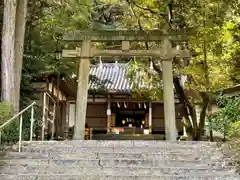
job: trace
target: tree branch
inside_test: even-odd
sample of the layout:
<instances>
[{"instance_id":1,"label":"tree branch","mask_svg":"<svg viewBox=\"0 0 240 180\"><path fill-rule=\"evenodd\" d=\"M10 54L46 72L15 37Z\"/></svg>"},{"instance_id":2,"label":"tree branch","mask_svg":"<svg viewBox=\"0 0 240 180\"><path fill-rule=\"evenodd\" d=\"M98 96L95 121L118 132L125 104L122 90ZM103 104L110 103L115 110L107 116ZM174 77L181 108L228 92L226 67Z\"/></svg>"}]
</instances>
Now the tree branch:
<instances>
[{"instance_id":1,"label":"tree branch","mask_svg":"<svg viewBox=\"0 0 240 180\"><path fill-rule=\"evenodd\" d=\"M145 11L149 11L150 13L162 16L166 16L166 14L165 13L157 12L149 8L143 7L142 7L133 0L130 1L134 4L134 5L140 9L144 10Z\"/></svg>"},{"instance_id":2,"label":"tree branch","mask_svg":"<svg viewBox=\"0 0 240 180\"><path fill-rule=\"evenodd\" d=\"M126 0L127 2L128 3L133 15L134 15L137 20L137 21L140 31L143 31L144 33L144 30L141 24L141 21L140 20L133 9L131 4L130 0ZM153 58L149 58L149 62L153 61L152 62L154 70L160 74L162 74L162 71L161 70L152 59ZM147 42L145 42L145 46L147 50L149 50L149 46ZM131 0L135 6L136 6L136 3L132 0Z\"/></svg>"},{"instance_id":3,"label":"tree branch","mask_svg":"<svg viewBox=\"0 0 240 180\"><path fill-rule=\"evenodd\" d=\"M197 128L196 110L189 100L181 84L181 80L175 73L173 80L174 86L178 95L180 103L184 106L183 107L184 115L183 115L186 119L188 124L192 125L193 127L190 128L192 132L194 139L196 139L196 131L193 131L193 129L196 130ZM126 0L129 5L131 10L133 14L137 20L138 25L140 30L143 31L145 30L143 28L140 20L134 11L131 4L130 0ZM148 61L152 61L154 70L160 74L158 75L162 75L162 72L160 68L154 62L150 57ZM168 19L168 17L165 19L171 29L173 27L172 24L172 20L171 22L172 17ZM149 46L147 42L145 42L145 45L148 51L149 47ZM189 116L190 114L191 118L190 120ZM171 11L171 9L168 10ZM168 13L173 13L171 12L170 12ZM135 3L134 5L136 5Z\"/></svg>"}]
</instances>

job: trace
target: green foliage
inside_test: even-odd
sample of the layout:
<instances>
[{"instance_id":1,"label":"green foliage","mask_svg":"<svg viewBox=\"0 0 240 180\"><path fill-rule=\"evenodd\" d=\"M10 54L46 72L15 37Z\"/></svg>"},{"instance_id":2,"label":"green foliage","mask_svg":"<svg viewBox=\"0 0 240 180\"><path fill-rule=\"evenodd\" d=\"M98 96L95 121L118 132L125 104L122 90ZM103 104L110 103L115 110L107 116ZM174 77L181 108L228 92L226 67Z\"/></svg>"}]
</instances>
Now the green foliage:
<instances>
[{"instance_id":1,"label":"green foliage","mask_svg":"<svg viewBox=\"0 0 240 180\"><path fill-rule=\"evenodd\" d=\"M223 96L219 98L218 99L218 104L221 108L215 113L208 118L211 118L211 123L210 128L211 128L216 131L221 133L226 136L230 136L234 135L235 131L235 128L240 128L238 127L240 120L240 97L227 97Z\"/></svg>"},{"instance_id":2,"label":"green foliage","mask_svg":"<svg viewBox=\"0 0 240 180\"><path fill-rule=\"evenodd\" d=\"M15 142L17 141L18 133L18 124L16 120L6 126L2 129L2 142L7 143L11 142ZM3 103L0 103L0 125L4 124L6 122L13 116L13 112L11 106L7 104Z\"/></svg>"},{"instance_id":3,"label":"green foliage","mask_svg":"<svg viewBox=\"0 0 240 180\"><path fill-rule=\"evenodd\" d=\"M237 122L233 123L232 123L229 129L228 137L229 141L228 143L230 152L230 154L235 164L239 169L240 171L240 152L239 154L240 150L240 121Z\"/></svg>"},{"instance_id":4,"label":"green foliage","mask_svg":"<svg viewBox=\"0 0 240 180\"><path fill-rule=\"evenodd\" d=\"M69 30L85 28L89 26L90 21L88 20L91 13L91 8L89 0L81 1L56 1L34 0L28 3L28 9L25 40L24 54L22 74L21 89L21 104L22 108L28 105L33 101L34 97L34 90L32 81L33 81L38 77L45 73L54 73L58 72L71 75L76 74L78 65L71 59L56 59L56 52L62 50L63 46L62 36L64 32Z\"/></svg>"},{"instance_id":5,"label":"green foliage","mask_svg":"<svg viewBox=\"0 0 240 180\"><path fill-rule=\"evenodd\" d=\"M232 40L231 33L229 36L229 23L232 19L232 14L236 9L237 2L233 0L228 1L224 0L214 1L209 0L199 1L192 1L188 0L184 1L161 1L156 4L155 1L138 1L128 1L130 8L129 13L125 13L130 17L126 17L124 22L127 28L132 29L138 29L142 30L149 29L161 29L166 27L167 23L171 30L194 30L193 34L188 36L188 40L180 44L182 49L188 49L197 54L197 56L182 59L176 58L174 60L174 77L179 77L180 80L183 74L188 79L184 84L184 89L178 86L178 84L174 81L177 94L180 96L180 100L186 110L185 117L190 121L190 119L194 122L190 123L193 130L192 132L196 131L200 132L205 123L205 117L207 113L208 104L211 103L211 97L213 93L228 87L232 85L230 73L233 56L229 55L229 44ZM157 70L152 75L157 77L158 84L161 80L161 65L156 58L152 60L155 62L154 70ZM197 123L198 118L196 113L194 113L195 103L199 103L201 110L200 123ZM155 78L149 78L145 73L141 73L145 83ZM159 44L148 43L149 50L154 47L160 48ZM170 21L166 15L168 11L169 4L173 10L169 14L171 17ZM150 66L140 61L139 64L144 64L141 70L146 72L146 69ZM130 72L134 73L139 71L139 67L135 66L135 71L131 70ZM143 90L136 87L137 92L142 92ZM158 86L158 92L162 91L161 87ZM157 84L157 82L150 82L153 84ZM135 81L135 78L130 78L134 81ZM156 95L157 93L150 93Z\"/></svg>"},{"instance_id":6,"label":"green foliage","mask_svg":"<svg viewBox=\"0 0 240 180\"><path fill-rule=\"evenodd\" d=\"M230 125L230 126L228 134L229 138L234 138L235 140L235 138L239 140L240 142L240 121L238 121L233 123Z\"/></svg>"},{"instance_id":7,"label":"green foliage","mask_svg":"<svg viewBox=\"0 0 240 180\"><path fill-rule=\"evenodd\" d=\"M31 118L31 109L30 109L24 113L23 116L23 133L22 135L24 140L29 140L30 136L30 132ZM42 125L42 107L37 105L35 105L34 108L34 120L33 133L37 133L36 132L37 128L41 127ZM32 135L35 136L34 134Z\"/></svg>"},{"instance_id":8,"label":"green foliage","mask_svg":"<svg viewBox=\"0 0 240 180\"><path fill-rule=\"evenodd\" d=\"M191 1L187 0L185 1L171 1L173 10L171 29L177 30L190 29L194 29L195 34L191 35L187 43L188 48L198 53L198 56L182 60L177 59L174 61L175 69L174 68L175 74L179 74L188 76L188 80L185 84L185 88L192 90L196 92L193 98L197 100L201 99L200 92L206 92L211 93L232 85L229 73L232 65L228 62L231 60L226 54L226 50L225 45L231 40L232 36L227 36L228 33L227 26L230 25L225 22L229 21L229 14L232 10L233 6L229 5L236 2L234 0L228 1L223 0L214 2L209 0L201 1ZM165 15L170 1L162 1L157 3L153 0L149 1L139 1L130 3L131 8L126 15L124 22L126 28L135 29L162 29L168 20ZM159 47L159 44L148 43L149 48L155 47ZM156 73L156 80L159 81L159 74ZM140 48L146 48L145 45ZM184 44L182 48L186 48ZM141 60L139 64L143 64ZM139 28L139 21L141 25ZM147 69L149 66L145 66ZM139 69L135 69L136 72Z\"/></svg>"},{"instance_id":9,"label":"green foliage","mask_svg":"<svg viewBox=\"0 0 240 180\"><path fill-rule=\"evenodd\" d=\"M0 102L0 125L2 125L4 123L5 119L9 118L12 114L12 109L10 105L5 103Z\"/></svg>"},{"instance_id":10,"label":"green foliage","mask_svg":"<svg viewBox=\"0 0 240 180\"><path fill-rule=\"evenodd\" d=\"M9 124L5 126L2 130L2 141L4 144L8 144L15 143L19 140L19 118L17 118L14 120ZM23 113L23 121L22 136L23 140L29 140L30 136L30 128L31 120L30 122L31 116L31 107L30 109ZM0 125L4 124L6 122L12 117L13 117L13 112L9 104L0 103ZM33 129L33 132L35 132L37 127L42 125L41 124L42 110L42 108L38 106L35 106L35 113L34 117L35 121Z\"/></svg>"},{"instance_id":11,"label":"green foliage","mask_svg":"<svg viewBox=\"0 0 240 180\"><path fill-rule=\"evenodd\" d=\"M240 33L239 22L239 18L237 22L237 20L234 21L233 19L231 22L228 23L232 25L228 28L229 33L232 38L232 40L229 44L229 48L228 46L229 52L229 56L232 60L233 62L232 67L230 73L231 71L231 76L235 84L236 83L240 83L240 75L239 71L240 63Z\"/></svg>"},{"instance_id":12,"label":"green foliage","mask_svg":"<svg viewBox=\"0 0 240 180\"><path fill-rule=\"evenodd\" d=\"M138 99L145 100L162 100L163 96L162 87L162 82L161 77L154 72L153 69L149 68L149 63L146 63L146 61L140 59L134 60L136 59L129 61L127 72L127 76L131 81L133 85L133 96Z\"/></svg>"}]
</instances>

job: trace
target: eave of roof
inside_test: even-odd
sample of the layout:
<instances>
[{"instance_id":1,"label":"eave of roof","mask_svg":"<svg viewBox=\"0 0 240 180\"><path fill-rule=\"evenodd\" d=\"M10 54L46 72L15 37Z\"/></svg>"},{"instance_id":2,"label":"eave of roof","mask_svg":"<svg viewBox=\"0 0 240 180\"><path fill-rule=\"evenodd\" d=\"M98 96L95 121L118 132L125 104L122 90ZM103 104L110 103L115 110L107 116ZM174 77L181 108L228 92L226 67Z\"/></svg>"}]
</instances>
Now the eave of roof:
<instances>
[{"instance_id":1,"label":"eave of roof","mask_svg":"<svg viewBox=\"0 0 240 180\"><path fill-rule=\"evenodd\" d=\"M103 64L91 65L90 70L89 92L98 93L104 93L115 94L119 93L130 94L134 91L133 83L127 76L128 67L128 63L101 63ZM181 80L183 85L186 81L186 77L184 75ZM139 86L147 88L144 86L144 82L140 83L141 82L137 82ZM159 86L162 86L162 82L159 82Z\"/></svg>"},{"instance_id":2,"label":"eave of roof","mask_svg":"<svg viewBox=\"0 0 240 180\"><path fill-rule=\"evenodd\" d=\"M133 84L130 81L126 76L127 72L127 68L128 64L122 63L116 63L118 64L112 63L103 63L105 64L92 65L90 69L90 73L89 90L92 91L114 93L131 93Z\"/></svg>"},{"instance_id":3,"label":"eave of roof","mask_svg":"<svg viewBox=\"0 0 240 180\"><path fill-rule=\"evenodd\" d=\"M74 79L70 78L68 75L64 74L60 74L60 82L59 86L61 90L62 91L68 96L72 97L76 97L77 89L77 85ZM56 85L57 85L57 81L58 75L57 73L48 72L44 72L46 73L41 73L41 75L37 76L34 80L34 82L46 82L47 79L50 83L52 79L54 79L53 83Z\"/></svg>"},{"instance_id":4,"label":"eave of roof","mask_svg":"<svg viewBox=\"0 0 240 180\"><path fill-rule=\"evenodd\" d=\"M128 63L102 63L104 64L91 65L89 75L89 84L88 88L89 90L89 94L121 94L128 95L132 94L134 90L133 83L126 75L127 75L128 65ZM62 78L60 85L63 90L66 91L69 96L76 97L77 87L77 83L76 78L71 78L67 75L65 74L61 74L61 80ZM41 76L36 79L39 81L45 81L44 78L48 78L50 80L52 77L57 78L57 74L51 73L45 73ZM183 76L182 81L183 85L186 80ZM138 84L141 85L141 83ZM160 84L162 83L161 81Z\"/></svg>"}]
</instances>

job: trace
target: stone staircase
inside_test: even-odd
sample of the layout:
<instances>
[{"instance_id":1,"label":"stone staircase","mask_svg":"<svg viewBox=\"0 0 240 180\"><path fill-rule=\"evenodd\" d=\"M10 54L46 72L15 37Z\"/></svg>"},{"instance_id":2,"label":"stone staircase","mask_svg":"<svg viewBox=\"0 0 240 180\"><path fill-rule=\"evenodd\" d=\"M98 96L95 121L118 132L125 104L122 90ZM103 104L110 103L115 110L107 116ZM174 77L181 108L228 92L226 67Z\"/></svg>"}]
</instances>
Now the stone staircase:
<instances>
[{"instance_id":1,"label":"stone staircase","mask_svg":"<svg viewBox=\"0 0 240 180\"><path fill-rule=\"evenodd\" d=\"M4 156L0 157L0 179L3 180L90 180L240 180L240 176L235 171L234 167L231 167L230 160L223 155L215 143L203 142L190 142L184 141L178 142L156 141L93 141L56 141L34 142L24 142L22 152L7 152Z\"/></svg>"}]
</instances>

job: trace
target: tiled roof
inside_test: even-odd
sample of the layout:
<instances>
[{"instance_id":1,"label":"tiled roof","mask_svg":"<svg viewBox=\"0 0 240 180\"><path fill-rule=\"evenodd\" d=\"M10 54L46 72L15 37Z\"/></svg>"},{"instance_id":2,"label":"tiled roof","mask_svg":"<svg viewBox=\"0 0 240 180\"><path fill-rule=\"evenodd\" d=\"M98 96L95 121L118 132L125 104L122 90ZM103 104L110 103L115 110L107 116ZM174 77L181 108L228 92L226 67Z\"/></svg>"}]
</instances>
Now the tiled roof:
<instances>
[{"instance_id":1,"label":"tiled roof","mask_svg":"<svg viewBox=\"0 0 240 180\"><path fill-rule=\"evenodd\" d=\"M117 63L102 63L104 64L93 65L91 66L90 71L90 77L89 90L101 90L109 92L130 92L132 87L132 83L130 81L126 76L127 70L127 65L129 64Z\"/></svg>"},{"instance_id":2,"label":"tiled roof","mask_svg":"<svg viewBox=\"0 0 240 180\"><path fill-rule=\"evenodd\" d=\"M116 92L124 93L128 93L132 92L133 84L130 79L126 77L127 73L128 64L126 63L101 63L103 64L92 65L90 69L90 75L89 90L102 91L113 93ZM184 85L186 81L186 77L182 75L181 81L183 85ZM140 83L139 81L138 85L144 87L144 82ZM159 82L160 84L163 82Z\"/></svg>"}]
</instances>

